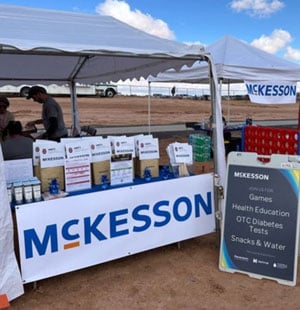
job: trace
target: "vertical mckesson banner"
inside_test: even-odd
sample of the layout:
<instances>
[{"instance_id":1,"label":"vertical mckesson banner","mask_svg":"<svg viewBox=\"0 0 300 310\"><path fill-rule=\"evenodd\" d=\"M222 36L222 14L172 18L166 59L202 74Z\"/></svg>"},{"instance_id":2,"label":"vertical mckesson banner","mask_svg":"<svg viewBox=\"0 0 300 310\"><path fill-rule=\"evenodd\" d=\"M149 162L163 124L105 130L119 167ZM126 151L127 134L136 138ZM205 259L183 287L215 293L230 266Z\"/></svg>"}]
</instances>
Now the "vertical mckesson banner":
<instances>
[{"instance_id":1,"label":"vertical mckesson banner","mask_svg":"<svg viewBox=\"0 0 300 310\"><path fill-rule=\"evenodd\" d=\"M245 81L245 83L250 100L252 103L269 104L287 104L296 103L296 98L297 92L296 81Z\"/></svg>"},{"instance_id":2,"label":"vertical mckesson banner","mask_svg":"<svg viewBox=\"0 0 300 310\"><path fill-rule=\"evenodd\" d=\"M288 156L282 155L275 156L275 164L271 159L269 163L260 163L257 159L255 153L238 153L232 152L229 159L225 211L222 234L220 258L220 269L224 271L247 273L253 277L277 280L280 284L296 285L299 226L299 182L300 173L297 161L290 162Z\"/></svg>"}]
</instances>

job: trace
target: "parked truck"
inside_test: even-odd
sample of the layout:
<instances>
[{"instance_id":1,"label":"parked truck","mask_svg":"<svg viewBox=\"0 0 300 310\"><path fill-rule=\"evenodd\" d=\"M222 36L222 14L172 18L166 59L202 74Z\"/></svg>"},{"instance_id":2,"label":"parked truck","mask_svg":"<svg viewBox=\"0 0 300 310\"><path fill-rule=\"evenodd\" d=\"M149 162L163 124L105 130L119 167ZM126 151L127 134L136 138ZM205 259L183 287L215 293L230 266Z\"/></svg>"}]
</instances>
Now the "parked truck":
<instances>
[{"instance_id":1,"label":"parked truck","mask_svg":"<svg viewBox=\"0 0 300 310\"><path fill-rule=\"evenodd\" d=\"M112 84L108 83L99 83L95 84L88 85L84 84L76 84L76 92L78 96L98 96L112 98L117 94L117 85ZM17 86L8 85L0 87L0 94L7 95L13 95L22 97L26 97L31 86L32 85L23 85ZM42 86L46 89L48 94L59 96L66 96L70 95L70 89L68 85L60 85L52 84L47 86L40 84Z\"/></svg>"}]
</instances>

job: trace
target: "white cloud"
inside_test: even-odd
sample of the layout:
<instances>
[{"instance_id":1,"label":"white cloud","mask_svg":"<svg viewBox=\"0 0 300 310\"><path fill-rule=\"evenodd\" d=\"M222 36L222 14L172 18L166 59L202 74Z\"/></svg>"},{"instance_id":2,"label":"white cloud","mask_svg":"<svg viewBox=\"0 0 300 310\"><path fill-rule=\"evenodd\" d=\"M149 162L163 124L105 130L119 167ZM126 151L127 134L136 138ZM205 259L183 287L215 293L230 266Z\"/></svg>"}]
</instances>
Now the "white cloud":
<instances>
[{"instance_id":1,"label":"white cloud","mask_svg":"<svg viewBox=\"0 0 300 310\"><path fill-rule=\"evenodd\" d=\"M284 55L284 57L288 59L295 60L299 61L300 59L300 50L295 49L289 46L289 48L288 46Z\"/></svg>"},{"instance_id":2,"label":"white cloud","mask_svg":"<svg viewBox=\"0 0 300 310\"><path fill-rule=\"evenodd\" d=\"M290 33L284 30L280 29L277 29L272 32L270 36L263 35L258 39L253 40L251 44L252 45L256 47L272 54L274 54L280 50L285 48L292 40Z\"/></svg>"},{"instance_id":3,"label":"white cloud","mask_svg":"<svg viewBox=\"0 0 300 310\"><path fill-rule=\"evenodd\" d=\"M175 39L175 35L169 28L167 24L162 20L153 18L150 14L145 14L138 10L131 10L130 6L124 1L112 0L107 0L103 3L99 4L96 8L96 12L102 15L108 15L113 17L119 20L143 31L161 38L170 39Z\"/></svg>"},{"instance_id":4,"label":"white cloud","mask_svg":"<svg viewBox=\"0 0 300 310\"><path fill-rule=\"evenodd\" d=\"M235 11L239 13L244 11L249 15L255 17L253 16L262 17L267 17L283 8L285 6L283 2L278 0L234 0L230 3L230 7Z\"/></svg>"}]
</instances>

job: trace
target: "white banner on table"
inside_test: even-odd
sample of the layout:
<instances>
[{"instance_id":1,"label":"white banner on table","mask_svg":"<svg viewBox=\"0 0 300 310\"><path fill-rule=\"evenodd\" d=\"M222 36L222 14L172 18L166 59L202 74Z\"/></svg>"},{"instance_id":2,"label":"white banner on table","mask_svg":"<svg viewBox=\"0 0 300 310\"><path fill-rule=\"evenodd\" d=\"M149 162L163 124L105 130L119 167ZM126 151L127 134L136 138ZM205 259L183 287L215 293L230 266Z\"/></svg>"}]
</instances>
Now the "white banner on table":
<instances>
[{"instance_id":1,"label":"white banner on table","mask_svg":"<svg viewBox=\"0 0 300 310\"><path fill-rule=\"evenodd\" d=\"M194 176L120 188L25 205L18 206L16 210L22 277L25 283L31 282L94 265L187 239L210 233L215 231L215 216L213 198L213 174L208 174Z\"/></svg>"}]
</instances>

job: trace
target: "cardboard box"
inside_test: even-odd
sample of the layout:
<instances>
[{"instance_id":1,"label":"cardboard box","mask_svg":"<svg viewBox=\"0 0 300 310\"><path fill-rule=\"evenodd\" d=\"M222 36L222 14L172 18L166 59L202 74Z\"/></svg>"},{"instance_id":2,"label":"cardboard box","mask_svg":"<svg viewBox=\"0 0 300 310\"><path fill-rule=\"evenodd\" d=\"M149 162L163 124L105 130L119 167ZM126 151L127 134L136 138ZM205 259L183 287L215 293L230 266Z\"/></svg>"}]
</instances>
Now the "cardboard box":
<instances>
[{"instance_id":1,"label":"cardboard box","mask_svg":"<svg viewBox=\"0 0 300 310\"><path fill-rule=\"evenodd\" d=\"M49 191L49 185L52 179L56 178L58 180L60 188L60 190L64 190L65 188L64 170L64 166L56 166L58 167L40 168L40 172L41 188L42 192L46 192Z\"/></svg>"},{"instance_id":2,"label":"cardboard box","mask_svg":"<svg viewBox=\"0 0 300 310\"><path fill-rule=\"evenodd\" d=\"M213 172L214 163L213 160L209 160L211 161L202 162L198 162L194 161L193 164L188 166L188 171L189 169L190 173L198 175L199 174L208 173Z\"/></svg>"},{"instance_id":3,"label":"cardboard box","mask_svg":"<svg viewBox=\"0 0 300 310\"><path fill-rule=\"evenodd\" d=\"M102 175L106 175L108 180L110 179L110 160L106 160L104 161L96 162L92 163L92 181L94 185L98 185L101 183L101 179Z\"/></svg>"},{"instance_id":4,"label":"cardboard box","mask_svg":"<svg viewBox=\"0 0 300 310\"><path fill-rule=\"evenodd\" d=\"M136 159L135 165L136 163L135 172L136 170L136 175L143 179L144 175L144 172L145 168L149 168L151 171L151 176L154 177L158 177L159 175L159 159L148 159L144 160Z\"/></svg>"},{"instance_id":5,"label":"cardboard box","mask_svg":"<svg viewBox=\"0 0 300 310\"><path fill-rule=\"evenodd\" d=\"M35 165L37 166L33 166L33 170L34 176L36 176L39 180L41 177L41 170L40 165Z\"/></svg>"}]
</instances>

